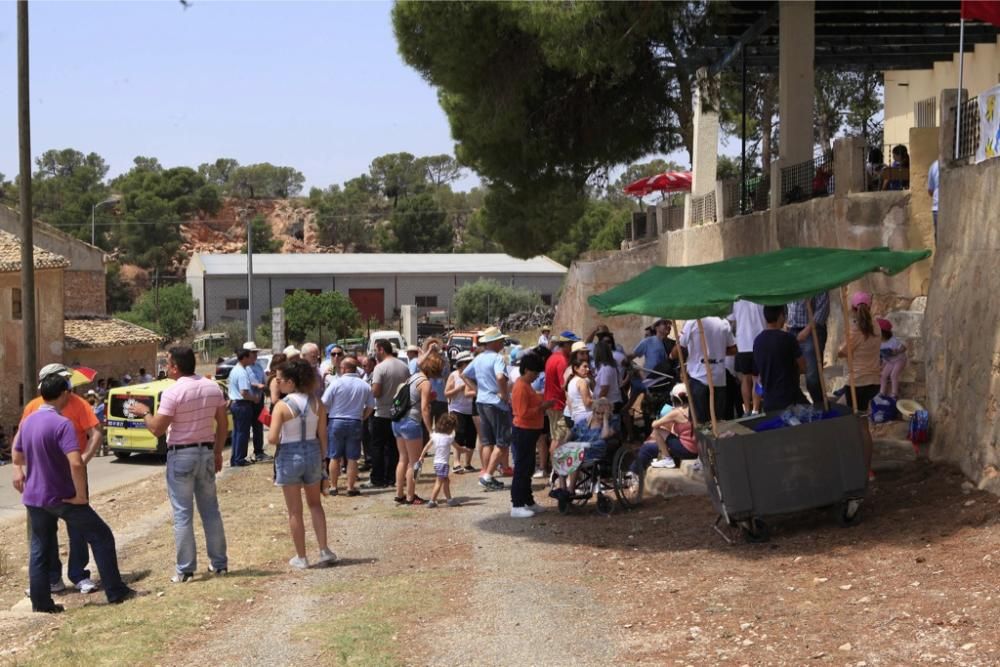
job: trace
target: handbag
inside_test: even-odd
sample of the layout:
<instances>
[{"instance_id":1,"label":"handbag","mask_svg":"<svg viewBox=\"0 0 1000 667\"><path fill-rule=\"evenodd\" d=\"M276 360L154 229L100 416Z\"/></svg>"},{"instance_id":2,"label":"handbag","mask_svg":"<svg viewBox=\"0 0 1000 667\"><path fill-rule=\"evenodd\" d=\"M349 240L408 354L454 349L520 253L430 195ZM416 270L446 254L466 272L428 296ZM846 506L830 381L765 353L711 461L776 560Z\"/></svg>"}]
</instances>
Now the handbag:
<instances>
[{"instance_id":1,"label":"handbag","mask_svg":"<svg viewBox=\"0 0 1000 667\"><path fill-rule=\"evenodd\" d=\"M268 407L265 405L261 411L258 417L258 421L265 426L270 427L271 423L271 413Z\"/></svg>"}]
</instances>

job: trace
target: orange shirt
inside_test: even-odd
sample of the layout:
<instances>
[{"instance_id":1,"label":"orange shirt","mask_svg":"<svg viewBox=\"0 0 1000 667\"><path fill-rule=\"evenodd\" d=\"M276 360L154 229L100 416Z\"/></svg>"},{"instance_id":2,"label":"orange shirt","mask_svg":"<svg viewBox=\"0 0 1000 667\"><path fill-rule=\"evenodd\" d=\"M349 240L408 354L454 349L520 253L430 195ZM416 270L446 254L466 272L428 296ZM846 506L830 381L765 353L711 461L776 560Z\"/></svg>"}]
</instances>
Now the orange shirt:
<instances>
[{"instance_id":1,"label":"orange shirt","mask_svg":"<svg viewBox=\"0 0 1000 667\"><path fill-rule=\"evenodd\" d=\"M513 424L521 429L541 430L544 425L544 413L541 406L544 398L534 390L529 382L523 376L515 382L512 393L511 402L513 413Z\"/></svg>"},{"instance_id":2,"label":"orange shirt","mask_svg":"<svg viewBox=\"0 0 1000 667\"><path fill-rule=\"evenodd\" d=\"M88 402L77 394L71 394L69 400L60 414L72 423L76 432L81 453L86 449L88 438L86 432L90 429L99 425L96 415ZM21 422L45 403L41 397L36 397L25 406L22 413Z\"/></svg>"}]
</instances>

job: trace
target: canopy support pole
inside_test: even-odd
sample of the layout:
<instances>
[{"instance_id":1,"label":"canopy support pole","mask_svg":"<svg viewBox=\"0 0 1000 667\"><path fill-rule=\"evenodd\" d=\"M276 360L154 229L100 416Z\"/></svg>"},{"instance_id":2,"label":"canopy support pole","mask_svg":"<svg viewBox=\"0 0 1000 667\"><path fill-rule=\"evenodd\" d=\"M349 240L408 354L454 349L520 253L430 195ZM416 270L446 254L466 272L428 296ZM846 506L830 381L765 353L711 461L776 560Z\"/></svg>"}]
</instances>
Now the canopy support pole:
<instances>
[{"instance_id":1,"label":"canopy support pole","mask_svg":"<svg viewBox=\"0 0 1000 667\"><path fill-rule=\"evenodd\" d=\"M809 323L817 365L819 372L819 378L823 399L824 412L830 410L823 369L824 365L822 354L820 349L818 333L816 329L812 299L808 298L806 301L806 305Z\"/></svg>"},{"instance_id":2,"label":"canopy support pole","mask_svg":"<svg viewBox=\"0 0 1000 667\"><path fill-rule=\"evenodd\" d=\"M715 407L715 389L713 377L713 371L706 338L701 317L697 322L701 343L703 358L703 363L706 369L707 380L708 382L710 403L709 405L711 422L713 435L718 437L717 417Z\"/></svg>"},{"instance_id":3,"label":"canopy support pole","mask_svg":"<svg viewBox=\"0 0 1000 667\"><path fill-rule=\"evenodd\" d=\"M691 406L691 401L692 393L688 375L686 370L686 366L683 349L679 342L680 332L676 320L671 320L672 327L678 337L677 347L679 360L679 365L682 381L685 387L688 399L689 409L693 428L697 429L698 425L697 420L697 416Z\"/></svg>"},{"instance_id":4,"label":"canopy support pole","mask_svg":"<svg viewBox=\"0 0 1000 667\"><path fill-rule=\"evenodd\" d=\"M849 306L847 285L841 286L841 297L844 316L845 337L846 345L848 369L848 376L852 402L852 409L854 413L858 413L858 403L855 379L853 349L851 343L850 310Z\"/></svg>"}]
</instances>

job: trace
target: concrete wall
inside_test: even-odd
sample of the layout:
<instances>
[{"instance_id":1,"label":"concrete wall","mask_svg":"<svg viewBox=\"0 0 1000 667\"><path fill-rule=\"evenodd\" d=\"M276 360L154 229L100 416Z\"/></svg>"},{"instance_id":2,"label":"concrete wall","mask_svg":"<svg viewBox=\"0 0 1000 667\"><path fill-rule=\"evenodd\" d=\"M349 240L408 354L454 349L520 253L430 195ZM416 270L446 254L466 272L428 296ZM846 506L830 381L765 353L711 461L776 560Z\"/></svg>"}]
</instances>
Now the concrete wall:
<instances>
[{"instance_id":1,"label":"concrete wall","mask_svg":"<svg viewBox=\"0 0 1000 667\"><path fill-rule=\"evenodd\" d=\"M34 225L34 245L45 250L61 255L70 261L70 266L66 272L65 281L66 290L65 305L68 316L101 315L106 314L105 255L101 249L84 242L49 225L36 221ZM0 206L0 228L20 238L21 234L20 219L15 211L5 206Z\"/></svg>"},{"instance_id":2,"label":"concrete wall","mask_svg":"<svg viewBox=\"0 0 1000 667\"><path fill-rule=\"evenodd\" d=\"M938 252L924 324L928 373L928 394L933 433L931 456L956 464L971 478L995 493L1000 492L1000 449L1000 328L1000 301L995 297L1000 283L1000 234L996 203L1000 194L1000 160L991 160L972 166L941 170Z\"/></svg>"},{"instance_id":3,"label":"concrete wall","mask_svg":"<svg viewBox=\"0 0 1000 667\"><path fill-rule=\"evenodd\" d=\"M96 348L67 349L64 354L64 363L71 365L77 364L95 369L99 378L120 378L126 374L136 376L139 368L146 368L148 372L155 375L157 364L157 346L155 342L132 345Z\"/></svg>"},{"instance_id":4,"label":"concrete wall","mask_svg":"<svg viewBox=\"0 0 1000 667\"><path fill-rule=\"evenodd\" d=\"M455 291L464 284L484 278L494 280L503 284L527 288L544 295L557 295L564 280L563 276L542 276L511 274L450 274L446 275L356 276L295 276L287 277L254 275L254 308L257 319L269 315L271 308L281 306L288 290L303 289L336 290L347 296L350 289L382 289L384 293L386 320L392 319L396 309L403 305L414 304L416 296L436 296L439 309L450 309ZM245 320L245 310L226 310L226 299L246 298L247 278L238 276L206 277L203 285L200 277L191 275L188 279L195 297L199 302L198 320L204 319L207 328L223 320Z\"/></svg>"},{"instance_id":5,"label":"concrete wall","mask_svg":"<svg viewBox=\"0 0 1000 667\"><path fill-rule=\"evenodd\" d=\"M0 424L9 425L18 422L21 408L21 382L23 350L21 320L12 320L12 289L20 289L20 272L0 273L0 388ZM63 358L63 301L64 287L63 270L37 270L35 274L36 290L38 340L37 351L39 367L49 363L61 362Z\"/></svg>"},{"instance_id":6,"label":"concrete wall","mask_svg":"<svg viewBox=\"0 0 1000 667\"><path fill-rule=\"evenodd\" d=\"M909 129L915 125L914 103L932 97L940 98L940 90L954 88L958 85L958 57L957 52L952 60L936 63L933 69L885 71L885 103L884 142L888 144L907 143L909 139ZM972 97L1000 83L1000 37L997 42L992 44L976 44L974 51L965 55L964 64L963 86Z\"/></svg>"}]
</instances>

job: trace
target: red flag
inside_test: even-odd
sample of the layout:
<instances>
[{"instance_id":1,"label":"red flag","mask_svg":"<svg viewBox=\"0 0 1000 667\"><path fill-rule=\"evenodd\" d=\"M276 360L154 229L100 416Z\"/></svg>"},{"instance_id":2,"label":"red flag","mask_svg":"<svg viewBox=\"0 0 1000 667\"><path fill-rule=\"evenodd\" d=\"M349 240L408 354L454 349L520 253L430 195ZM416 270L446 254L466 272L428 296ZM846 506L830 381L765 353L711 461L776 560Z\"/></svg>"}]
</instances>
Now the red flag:
<instances>
[{"instance_id":1,"label":"red flag","mask_svg":"<svg viewBox=\"0 0 1000 667\"><path fill-rule=\"evenodd\" d=\"M960 14L962 19L974 19L989 23L1000 27L1000 0L961 0L961 5Z\"/></svg>"}]
</instances>

